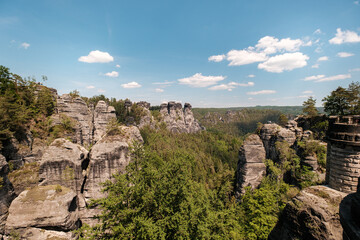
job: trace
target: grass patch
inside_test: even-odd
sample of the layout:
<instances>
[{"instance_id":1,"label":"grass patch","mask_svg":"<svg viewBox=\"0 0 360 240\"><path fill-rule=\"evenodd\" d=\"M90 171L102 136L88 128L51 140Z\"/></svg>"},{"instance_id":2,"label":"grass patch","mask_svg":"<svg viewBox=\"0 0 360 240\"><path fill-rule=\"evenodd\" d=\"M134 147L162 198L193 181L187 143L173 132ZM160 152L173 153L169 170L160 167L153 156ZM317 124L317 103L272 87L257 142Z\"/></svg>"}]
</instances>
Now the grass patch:
<instances>
[{"instance_id":1,"label":"grass patch","mask_svg":"<svg viewBox=\"0 0 360 240\"><path fill-rule=\"evenodd\" d=\"M47 199L52 200L57 196L64 195L71 191L70 189L59 185L50 185L46 186L37 186L31 189L27 192L26 196L21 199L22 202L27 202L44 201ZM51 195L47 192L54 189L54 193ZM50 198L48 197L51 196Z\"/></svg>"},{"instance_id":2,"label":"grass patch","mask_svg":"<svg viewBox=\"0 0 360 240\"><path fill-rule=\"evenodd\" d=\"M32 163L27 163L19 169L13 171L8 174L8 177L10 181L13 185L16 192L18 194L27 188L37 185L39 181L39 164L36 162Z\"/></svg>"}]
</instances>

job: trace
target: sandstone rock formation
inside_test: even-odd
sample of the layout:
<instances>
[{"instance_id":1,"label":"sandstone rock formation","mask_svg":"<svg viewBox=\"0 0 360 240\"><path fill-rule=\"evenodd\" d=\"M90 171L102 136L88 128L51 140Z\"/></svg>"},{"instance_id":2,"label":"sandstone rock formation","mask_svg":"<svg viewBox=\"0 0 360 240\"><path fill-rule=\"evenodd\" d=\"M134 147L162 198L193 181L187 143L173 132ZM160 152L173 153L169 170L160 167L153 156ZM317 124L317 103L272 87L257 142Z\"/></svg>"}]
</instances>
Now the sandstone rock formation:
<instances>
[{"instance_id":1,"label":"sandstone rock formation","mask_svg":"<svg viewBox=\"0 0 360 240\"><path fill-rule=\"evenodd\" d=\"M99 101L96 106L94 112L94 135L91 142L95 142L101 139L102 136L105 135L108 122L115 118L116 118L115 109L113 106L109 106L103 101Z\"/></svg>"},{"instance_id":2,"label":"sandstone rock formation","mask_svg":"<svg viewBox=\"0 0 360 240\"><path fill-rule=\"evenodd\" d=\"M90 110L84 100L78 97L73 99L69 94L64 94L57 98L57 105L56 109L58 114L64 114L69 117L77 121L79 123L76 127L76 142L80 144L86 144L88 145L92 143L93 135L93 113L91 109ZM58 115L53 116L54 121L57 119Z\"/></svg>"},{"instance_id":3,"label":"sandstone rock formation","mask_svg":"<svg viewBox=\"0 0 360 240\"><path fill-rule=\"evenodd\" d=\"M78 227L79 219L77 208L77 200L76 193L70 189L57 185L51 185L47 186L39 186L22 192L11 204L9 211L9 215L6 222L6 233L9 234L15 231L21 235L30 235L29 230L26 232L27 228L31 228L48 230L65 231L73 230ZM37 233L32 229L32 235Z\"/></svg>"},{"instance_id":4,"label":"sandstone rock formation","mask_svg":"<svg viewBox=\"0 0 360 240\"><path fill-rule=\"evenodd\" d=\"M150 109L150 103L143 101L141 101L136 103L139 107L143 108L143 115L140 120L140 122L138 125L139 129L141 129L146 126L154 127L154 118L153 118L151 113L149 109Z\"/></svg>"},{"instance_id":5,"label":"sandstone rock formation","mask_svg":"<svg viewBox=\"0 0 360 240\"><path fill-rule=\"evenodd\" d=\"M61 138L63 139L56 139L48 148L45 152L40 163L39 175L41 183L41 185L45 185L58 184L65 186L73 190L77 193L80 193L83 182L83 170L86 170L87 165L88 161L88 151L83 147L77 144L72 143L68 140Z\"/></svg>"},{"instance_id":6,"label":"sandstone rock formation","mask_svg":"<svg viewBox=\"0 0 360 240\"><path fill-rule=\"evenodd\" d=\"M166 123L167 127L171 132L176 133L184 132L189 133L194 133L201 130L201 127L198 122L194 118L191 110L192 106L188 103L185 103L183 110L182 104L178 102L171 101L171 102L161 104L160 109L160 113L164 122Z\"/></svg>"},{"instance_id":7,"label":"sandstone rock formation","mask_svg":"<svg viewBox=\"0 0 360 240\"><path fill-rule=\"evenodd\" d=\"M5 157L0 154L0 187L0 234L5 232L4 231L5 221L7 217L8 213L8 209L12 200L16 197L14 191L13 187L8 178L7 175L9 171L9 167L7 162L6 161Z\"/></svg>"},{"instance_id":8,"label":"sandstone rock formation","mask_svg":"<svg viewBox=\"0 0 360 240\"><path fill-rule=\"evenodd\" d=\"M248 136L245 141L239 152L239 159L237 167L236 176L236 191L238 196L245 192L245 187L250 186L254 188L258 187L262 179L266 173L266 167L264 161L266 156L264 146L259 136L255 134Z\"/></svg>"},{"instance_id":9,"label":"sandstone rock formation","mask_svg":"<svg viewBox=\"0 0 360 240\"><path fill-rule=\"evenodd\" d=\"M303 190L287 204L277 224L269 236L269 240L307 239L326 240L335 240L342 239L342 228L338 217L339 211L339 204L346 194L335 190L325 186L313 186Z\"/></svg>"}]
</instances>

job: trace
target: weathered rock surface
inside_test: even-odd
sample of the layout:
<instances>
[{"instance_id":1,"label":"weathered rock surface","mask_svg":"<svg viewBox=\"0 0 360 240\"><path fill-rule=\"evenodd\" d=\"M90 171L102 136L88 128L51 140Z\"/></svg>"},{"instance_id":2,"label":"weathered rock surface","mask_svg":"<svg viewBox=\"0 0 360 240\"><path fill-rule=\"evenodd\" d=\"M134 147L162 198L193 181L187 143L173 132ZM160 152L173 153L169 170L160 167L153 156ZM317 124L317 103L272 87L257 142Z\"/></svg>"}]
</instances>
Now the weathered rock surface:
<instances>
[{"instance_id":1,"label":"weathered rock surface","mask_svg":"<svg viewBox=\"0 0 360 240\"><path fill-rule=\"evenodd\" d=\"M50 185L48 186L38 186L29 190L23 191L11 204L9 211L9 215L6 222L6 233L8 234L14 231L21 232L27 228L40 228L48 230L67 231L75 229L78 225L79 218L77 208L77 200L75 192L68 188L55 185Z\"/></svg>"},{"instance_id":2,"label":"weathered rock surface","mask_svg":"<svg viewBox=\"0 0 360 240\"><path fill-rule=\"evenodd\" d=\"M359 187L357 191L358 192L347 195L342 201L340 205L340 209L339 211L341 224L344 230L343 236L343 240L360 240L360 191Z\"/></svg>"},{"instance_id":3,"label":"weathered rock surface","mask_svg":"<svg viewBox=\"0 0 360 240\"><path fill-rule=\"evenodd\" d=\"M41 185L45 185L58 184L65 186L73 190L77 193L80 193L83 182L83 170L87 170L86 169L88 162L88 151L83 147L78 144L75 144L65 139L61 138L62 139L56 139L47 149L44 154L40 163L39 175L41 183Z\"/></svg>"},{"instance_id":4,"label":"weathered rock surface","mask_svg":"<svg viewBox=\"0 0 360 240\"><path fill-rule=\"evenodd\" d=\"M295 143L296 139L296 137L295 132L290 130L290 129L283 128L280 126L274 123L270 124L264 124L260 131L260 137L263 142L265 148L266 154L266 158L275 160L278 158L278 154L276 150L275 143L278 141L285 141L291 146Z\"/></svg>"},{"instance_id":5,"label":"weathered rock surface","mask_svg":"<svg viewBox=\"0 0 360 240\"><path fill-rule=\"evenodd\" d=\"M22 238L30 240L63 240L76 239L75 235L71 232L63 232L59 231L47 230L36 228L27 228L21 235Z\"/></svg>"},{"instance_id":6,"label":"weathered rock surface","mask_svg":"<svg viewBox=\"0 0 360 240\"><path fill-rule=\"evenodd\" d=\"M116 135L106 135L92 147L90 154L90 160L86 175L86 179L83 186L80 202L81 220L85 223L90 224L97 223L93 218L95 214L99 213L99 209L85 209L91 199L97 199L106 196L101 191L102 187L101 183L113 179L113 174L124 172L125 168L129 163L131 157L129 153L129 146L135 141L142 143L143 141L139 130L136 126L129 127L121 126Z\"/></svg>"},{"instance_id":7,"label":"weathered rock surface","mask_svg":"<svg viewBox=\"0 0 360 240\"><path fill-rule=\"evenodd\" d=\"M259 136L255 134L253 134L246 138L244 143L239 152L239 159L237 167L236 176L236 187L237 195L243 194L245 190L245 187L250 186L254 188L258 187L262 179L266 173L266 167L264 162L266 155L264 146Z\"/></svg>"},{"instance_id":8,"label":"weathered rock surface","mask_svg":"<svg viewBox=\"0 0 360 240\"><path fill-rule=\"evenodd\" d=\"M194 133L201 130L201 126L199 124L195 118L194 120L193 114L191 110L192 108L190 104L186 102L184 109L182 108L182 104L178 102L171 101L171 102L161 104L160 109L160 113L164 122L166 123L167 127L171 132L178 133L183 132L190 133Z\"/></svg>"},{"instance_id":9,"label":"weathered rock surface","mask_svg":"<svg viewBox=\"0 0 360 240\"><path fill-rule=\"evenodd\" d=\"M141 129L145 127L145 126L149 126L153 128L154 126L154 119L149 109L150 107L150 103L143 101L141 101L136 103L137 105L138 106L143 108L143 114L138 125L138 128Z\"/></svg>"},{"instance_id":10,"label":"weathered rock surface","mask_svg":"<svg viewBox=\"0 0 360 240\"><path fill-rule=\"evenodd\" d=\"M92 141L95 142L101 139L102 136L105 135L108 122L115 118L116 118L115 109L113 106L109 106L104 102L106 101L99 101L96 106L94 112L94 135Z\"/></svg>"},{"instance_id":11,"label":"weathered rock surface","mask_svg":"<svg viewBox=\"0 0 360 240\"><path fill-rule=\"evenodd\" d=\"M57 114L64 114L69 117L70 117L78 122L78 126L76 126L76 142L80 144L86 144L88 145L92 143L93 135L93 114L92 109L89 109L86 103L83 99L79 98L73 98L68 94L64 94L57 98ZM56 119L56 116L53 117Z\"/></svg>"},{"instance_id":12,"label":"weathered rock surface","mask_svg":"<svg viewBox=\"0 0 360 240\"><path fill-rule=\"evenodd\" d=\"M1 180L0 185L2 186L0 189L0 234L5 232L4 231L5 221L7 217L8 213L8 209L12 200L16 197L15 194L13 187L8 178L7 175L9 171L9 167L4 156L0 154L0 178Z\"/></svg>"},{"instance_id":13,"label":"weathered rock surface","mask_svg":"<svg viewBox=\"0 0 360 240\"><path fill-rule=\"evenodd\" d=\"M313 186L303 190L287 204L277 224L269 236L269 240L307 239L322 240L335 240L342 239L342 228L340 224L339 213L339 204L346 194L335 190L325 186Z\"/></svg>"}]
</instances>

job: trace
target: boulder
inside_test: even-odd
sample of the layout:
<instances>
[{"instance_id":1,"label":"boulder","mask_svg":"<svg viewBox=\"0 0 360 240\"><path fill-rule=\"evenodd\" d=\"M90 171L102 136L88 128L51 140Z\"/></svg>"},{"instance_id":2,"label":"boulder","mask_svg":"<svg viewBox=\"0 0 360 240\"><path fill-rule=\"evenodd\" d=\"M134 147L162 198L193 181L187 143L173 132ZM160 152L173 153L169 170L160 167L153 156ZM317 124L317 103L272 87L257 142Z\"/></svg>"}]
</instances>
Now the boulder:
<instances>
[{"instance_id":1,"label":"boulder","mask_svg":"<svg viewBox=\"0 0 360 240\"><path fill-rule=\"evenodd\" d=\"M239 154L239 159L237 167L236 176L236 191L238 196L245 193L245 187L250 186L254 189L258 187L266 173L266 167L264 162L266 155L264 146L259 136L255 134L253 134L246 138L243 145L240 149Z\"/></svg>"},{"instance_id":2,"label":"boulder","mask_svg":"<svg viewBox=\"0 0 360 240\"><path fill-rule=\"evenodd\" d=\"M100 140L103 135L105 135L108 122L115 118L116 118L115 109L113 106L108 106L106 102L101 100L97 104L94 111L94 131L93 142Z\"/></svg>"},{"instance_id":3,"label":"boulder","mask_svg":"<svg viewBox=\"0 0 360 240\"><path fill-rule=\"evenodd\" d=\"M39 174L41 185L45 185L58 184L65 186L73 190L77 193L81 193L81 189L84 179L83 170L85 174L89 160L88 159L88 151L83 147L78 144L75 144L65 139L61 138L54 140L44 153L44 154L40 163Z\"/></svg>"},{"instance_id":4,"label":"boulder","mask_svg":"<svg viewBox=\"0 0 360 240\"><path fill-rule=\"evenodd\" d=\"M62 240L77 239L75 235L71 232L65 232L49 230L42 229L36 228L27 228L21 235L22 238L29 240Z\"/></svg>"},{"instance_id":5,"label":"boulder","mask_svg":"<svg viewBox=\"0 0 360 240\"><path fill-rule=\"evenodd\" d=\"M75 230L79 225L79 217L77 209L77 200L76 193L70 189L59 185L49 185L47 186L38 186L29 190L23 191L11 204L9 210L9 215L7 219L5 229L7 234L9 234L13 231L20 232L22 236L22 231L28 228L39 228L48 230L65 231Z\"/></svg>"},{"instance_id":6,"label":"boulder","mask_svg":"<svg viewBox=\"0 0 360 240\"><path fill-rule=\"evenodd\" d=\"M302 128L298 127L298 123L294 120L289 120L286 125L285 127L291 131L295 133L296 137L297 138L301 138L302 136L302 132L303 132Z\"/></svg>"},{"instance_id":7,"label":"boulder","mask_svg":"<svg viewBox=\"0 0 360 240\"><path fill-rule=\"evenodd\" d=\"M5 223L8 213L8 209L12 200L16 197L13 187L7 176L7 175L9 171L9 167L4 156L0 154L0 207L0 234L4 233L4 229Z\"/></svg>"},{"instance_id":8,"label":"boulder","mask_svg":"<svg viewBox=\"0 0 360 240\"><path fill-rule=\"evenodd\" d=\"M196 119L194 118L192 110L192 107L190 103L185 103L184 106L184 116L185 126L187 130L188 133L194 133L199 131L202 129L200 125Z\"/></svg>"},{"instance_id":9,"label":"boulder","mask_svg":"<svg viewBox=\"0 0 360 240\"><path fill-rule=\"evenodd\" d=\"M335 190L325 186L313 186L303 190L287 204L282 213L277 224L269 236L269 240L307 239L322 240L335 240L342 239L342 228L340 224L339 213L339 204L346 194Z\"/></svg>"}]
</instances>

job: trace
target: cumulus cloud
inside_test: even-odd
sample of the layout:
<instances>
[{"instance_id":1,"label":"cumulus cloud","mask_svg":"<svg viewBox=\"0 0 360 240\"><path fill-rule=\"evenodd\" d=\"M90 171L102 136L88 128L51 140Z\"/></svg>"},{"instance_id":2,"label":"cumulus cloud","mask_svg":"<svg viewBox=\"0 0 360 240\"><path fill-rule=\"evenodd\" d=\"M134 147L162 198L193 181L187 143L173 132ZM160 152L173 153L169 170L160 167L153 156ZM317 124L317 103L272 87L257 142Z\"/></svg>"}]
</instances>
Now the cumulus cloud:
<instances>
[{"instance_id":1,"label":"cumulus cloud","mask_svg":"<svg viewBox=\"0 0 360 240\"><path fill-rule=\"evenodd\" d=\"M227 84L225 84L217 85L209 88L209 90L224 90L233 91L231 90L237 87L237 86L246 87L250 86L254 86L254 82L242 83L231 82Z\"/></svg>"},{"instance_id":2,"label":"cumulus cloud","mask_svg":"<svg viewBox=\"0 0 360 240\"><path fill-rule=\"evenodd\" d=\"M208 61L219 62L223 61L226 57L224 54L222 55L218 55L210 56L208 59Z\"/></svg>"},{"instance_id":3,"label":"cumulus cloud","mask_svg":"<svg viewBox=\"0 0 360 240\"><path fill-rule=\"evenodd\" d=\"M157 89L156 87L155 92L160 93L164 92L164 89L158 88Z\"/></svg>"},{"instance_id":4,"label":"cumulus cloud","mask_svg":"<svg viewBox=\"0 0 360 240\"><path fill-rule=\"evenodd\" d=\"M30 44L25 42L23 42L23 44L22 42L20 46L25 49L29 48L30 46Z\"/></svg>"},{"instance_id":5,"label":"cumulus cloud","mask_svg":"<svg viewBox=\"0 0 360 240\"><path fill-rule=\"evenodd\" d=\"M119 68L122 67L118 64L114 66L117 68Z\"/></svg>"},{"instance_id":6,"label":"cumulus cloud","mask_svg":"<svg viewBox=\"0 0 360 240\"><path fill-rule=\"evenodd\" d=\"M259 40L257 45L256 46L257 50L261 51L267 54L273 54L277 52L285 51L292 52L298 51L301 46L307 45L307 46L311 45L311 41L306 43L299 39L295 39L285 38L280 40L274 37L270 36L265 36Z\"/></svg>"},{"instance_id":7,"label":"cumulus cloud","mask_svg":"<svg viewBox=\"0 0 360 240\"><path fill-rule=\"evenodd\" d=\"M96 87L91 85L90 86L86 86L87 89L94 89Z\"/></svg>"},{"instance_id":8,"label":"cumulus cloud","mask_svg":"<svg viewBox=\"0 0 360 240\"><path fill-rule=\"evenodd\" d=\"M314 92L310 90L306 90L306 91L301 92L304 94L312 94Z\"/></svg>"},{"instance_id":9,"label":"cumulus cloud","mask_svg":"<svg viewBox=\"0 0 360 240\"><path fill-rule=\"evenodd\" d=\"M360 5L359 1L354 1L355 6L356 5Z\"/></svg>"},{"instance_id":10,"label":"cumulus cloud","mask_svg":"<svg viewBox=\"0 0 360 240\"><path fill-rule=\"evenodd\" d=\"M307 81L311 81L320 79L325 77L325 75L315 75L307 77L303 80Z\"/></svg>"},{"instance_id":11,"label":"cumulus cloud","mask_svg":"<svg viewBox=\"0 0 360 240\"><path fill-rule=\"evenodd\" d=\"M249 64L257 62L262 62L268 59L266 53L262 52L256 52L251 48L249 48L245 50L232 50L227 53L227 59L230 63L229 62L229 66L237 66Z\"/></svg>"},{"instance_id":12,"label":"cumulus cloud","mask_svg":"<svg viewBox=\"0 0 360 240\"><path fill-rule=\"evenodd\" d=\"M274 90L260 90L262 91L247 92L247 95L260 95L269 94L273 94L277 92Z\"/></svg>"},{"instance_id":13,"label":"cumulus cloud","mask_svg":"<svg viewBox=\"0 0 360 240\"><path fill-rule=\"evenodd\" d=\"M320 82L333 81L346 79L351 78L351 74L338 74L340 75L336 75L328 77L323 78L316 80L316 82Z\"/></svg>"},{"instance_id":14,"label":"cumulus cloud","mask_svg":"<svg viewBox=\"0 0 360 240\"><path fill-rule=\"evenodd\" d=\"M193 75L193 76L185 78L179 79L178 80L180 84L188 85L192 87L206 87L217 84L220 81L224 80L227 77L223 76L204 76L200 73L197 73Z\"/></svg>"},{"instance_id":15,"label":"cumulus cloud","mask_svg":"<svg viewBox=\"0 0 360 240\"><path fill-rule=\"evenodd\" d=\"M118 72L114 71L106 73L103 75L110 77L118 77L119 76Z\"/></svg>"},{"instance_id":16,"label":"cumulus cloud","mask_svg":"<svg viewBox=\"0 0 360 240\"><path fill-rule=\"evenodd\" d=\"M166 87L170 86L175 82L173 81L166 81L162 82L155 82L151 84L157 85L161 85L162 87Z\"/></svg>"},{"instance_id":17,"label":"cumulus cloud","mask_svg":"<svg viewBox=\"0 0 360 240\"><path fill-rule=\"evenodd\" d=\"M315 64L310 67L312 68L319 68L319 64Z\"/></svg>"},{"instance_id":18,"label":"cumulus cloud","mask_svg":"<svg viewBox=\"0 0 360 240\"><path fill-rule=\"evenodd\" d=\"M110 54L106 52L102 52L98 50L94 50L96 51L92 51L86 56L82 56L77 60L81 62L92 63L105 63L114 61L114 59Z\"/></svg>"},{"instance_id":19,"label":"cumulus cloud","mask_svg":"<svg viewBox=\"0 0 360 240\"><path fill-rule=\"evenodd\" d=\"M319 62L322 61L327 61L330 59L326 56L321 56L323 57L319 57L317 61Z\"/></svg>"},{"instance_id":20,"label":"cumulus cloud","mask_svg":"<svg viewBox=\"0 0 360 240\"><path fill-rule=\"evenodd\" d=\"M254 74L250 74L246 77L250 78L254 78L256 76Z\"/></svg>"},{"instance_id":21,"label":"cumulus cloud","mask_svg":"<svg viewBox=\"0 0 360 240\"><path fill-rule=\"evenodd\" d=\"M136 88L140 88L142 86L138 83L133 81L134 82L130 82L125 84L121 84L122 87L128 89Z\"/></svg>"},{"instance_id":22,"label":"cumulus cloud","mask_svg":"<svg viewBox=\"0 0 360 240\"><path fill-rule=\"evenodd\" d=\"M354 54L353 53L345 52L340 52L336 55L342 58L351 57L349 56L354 56Z\"/></svg>"},{"instance_id":23,"label":"cumulus cloud","mask_svg":"<svg viewBox=\"0 0 360 240\"><path fill-rule=\"evenodd\" d=\"M301 68L307 65L306 61L310 58L309 57L300 52L297 52L293 53L286 53L281 55L277 55L273 57L270 58L264 62L259 64L258 67L260 69L264 69L264 70L269 72L280 73L284 71L290 71L296 68Z\"/></svg>"},{"instance_id":24,"label":"cumulus cloud","mask_svg":"<svg viewBox=\"0 0 360 240\"><path fill-rule=\"evenodd\" d=\"M349 43L353 43L360 42L360 36L355 32L348 30L342 31L341 28L337 28L337 32L334 38L330 39L329 42L331 44L338 44Z\"/></svg>"}]
</instances>

